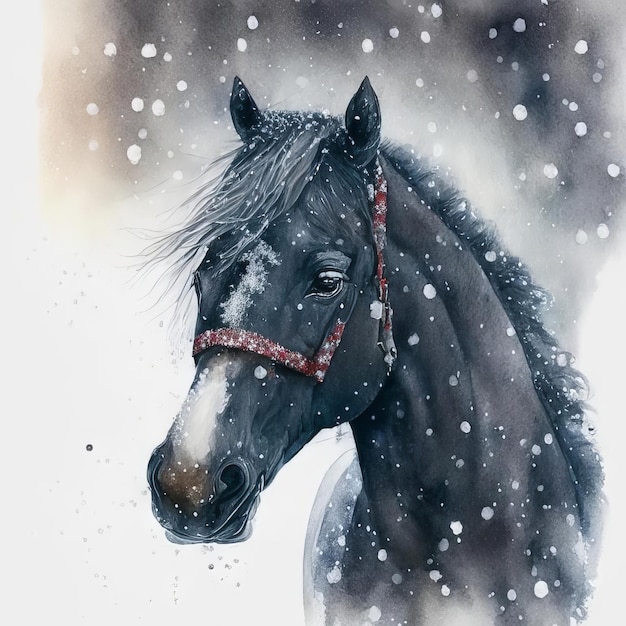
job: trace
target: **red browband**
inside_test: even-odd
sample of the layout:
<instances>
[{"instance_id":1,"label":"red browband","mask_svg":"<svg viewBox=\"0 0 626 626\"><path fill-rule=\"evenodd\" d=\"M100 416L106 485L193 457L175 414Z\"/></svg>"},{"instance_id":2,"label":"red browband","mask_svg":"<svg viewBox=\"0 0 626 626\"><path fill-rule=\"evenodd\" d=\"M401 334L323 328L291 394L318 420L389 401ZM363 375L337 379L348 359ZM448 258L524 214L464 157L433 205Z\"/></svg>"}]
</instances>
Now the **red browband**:
<instances>
[{"instance_id":1,"label":"red browband","mask_svg":"<svg viewBox=\"0 0 626 626\"><path fill-rule=\"evenodd\" d=\"M253 332L244 330L225 328L214 330L207 330L195 338L193 346L193 353L194 357L212 346L220 346L230 348L235 348L267 357L287 367L305 375L314 377L317 381L322 383L335 351L339 344L346 324L339 319L317 353L313 358L309 359L300 353L288 349L273 341Z\"/></svg>"},{"instance_id":2,"label":"red browband","mask_svg":"<svg viewBox=\"0 0 626 626\"><path fill-rule=\"evenodd\" d=\"M194 357L211 347L218 346L237 349L267 357L291 369L322 382L329 367L333 356L341 340L345 327L345 322L338 320L314 357L310 359L254 332L241 329L222 328L205 331L196 337L193 344L193 353ZM395 359L396 353L391 324L392 312L388 298L388 286L384 271L383 250L386 244L387 186L381 167L377 161L373 198L373 232L376 249L378 290L379 299L383 306L381 342L385 355L385 360L390 368Z\"/></svg>"}]
</instances>

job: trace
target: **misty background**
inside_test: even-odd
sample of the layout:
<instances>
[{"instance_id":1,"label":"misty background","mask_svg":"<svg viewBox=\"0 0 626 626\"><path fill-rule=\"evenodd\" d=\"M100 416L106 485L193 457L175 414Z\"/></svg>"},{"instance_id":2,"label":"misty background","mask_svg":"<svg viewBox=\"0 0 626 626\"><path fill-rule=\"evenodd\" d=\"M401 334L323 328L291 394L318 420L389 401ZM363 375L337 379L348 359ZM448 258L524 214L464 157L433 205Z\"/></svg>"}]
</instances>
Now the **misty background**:
<instances>
[{"instance_id":1,"label":"misty background","mask_svg":"<svg viewBox=\"0 0 626 626\"><path fill-rule=\"evenodd\" d=\"M368 74L381 103L384 136L412 147L435 167L447 172L482 215L495 222L509 250L520 256L556 298L547 321L591 378L611 487L620 488L622 355L626 345L622 326L624 249L624 72L626 9L619 0L455 0L421 1L383 0L258 0L208 1L32 0L7 16L8 44L2 57L5 80L3 110L5 213L4 239L6 388L5 399L5 513L2 525L7 548L8 599L0 608L4 623L28 624L45 617L63 618L66 624L153 623L199 618L209 623L301 625L302 545L312 499L329 464L350 446L349 438L324 432L286 467L261 499L252 539L238 546L175 546L167 542L151 513L144 470L150 453L165 435L194 375L187 348L169 344L170 311L151 308L144 296L154 285L136 279L131 267L145 245L138 231L165 232L183 219L176 207L201 184L210 161L237 145L228 110L232 79L240 75L260 106L275 109L324 109L341 116L364 76ZM615 605L624 507L615 498L607 552L610 556L598 593L600 610Z\"/></svg>"},{"instance_id":2,"label":"misty background","mask_svg":"<svg viewBox=\"0 0 626 626\"><path fill-rule=\"evenodd\" d=\"M624 191L624 19L626 12L618 1L600 0L577 2L526 0L519 2L464 0L430 2L351 0L336 1L284 0L82 2L64 0L44 5L44 66L42 95L42 174L49 219L64 228L81 229L94 235L114 217L109 203L138 195L141 206L158 194L189 195L205 165L235 142L227 105L234 75L240 76L262 108L324 109L341 116L365 74L369 76L382 104L383 135L412 146L434 165L450 171L459 188L485 217L495 220L512 250L524 258L556 299L553 323L570 344L577 341L572 328L594 283L595 274L619 239ZM141 226L142 208L124 206L123 223Z\"/></svg>"}]
</instances>

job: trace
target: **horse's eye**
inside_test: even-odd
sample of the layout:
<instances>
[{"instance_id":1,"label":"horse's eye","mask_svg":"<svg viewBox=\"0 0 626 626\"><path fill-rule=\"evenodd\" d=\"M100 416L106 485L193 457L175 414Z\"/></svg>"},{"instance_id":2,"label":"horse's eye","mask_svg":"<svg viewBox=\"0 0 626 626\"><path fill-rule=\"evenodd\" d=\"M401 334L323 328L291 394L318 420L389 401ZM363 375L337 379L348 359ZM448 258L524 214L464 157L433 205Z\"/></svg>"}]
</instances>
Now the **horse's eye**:
<instances>
[{"instance_id":1,"label":"horse's eye","mask_svg":"<svg viewBox=\"0 0 626 626\"><path fill-rule=\"evenodd\" d=\"M336 295L342 290L345 278L345 276L342 272L334 270L322 270L316 277L307 295L308 296L331 297Z\"/></svg>"}]
</instances>

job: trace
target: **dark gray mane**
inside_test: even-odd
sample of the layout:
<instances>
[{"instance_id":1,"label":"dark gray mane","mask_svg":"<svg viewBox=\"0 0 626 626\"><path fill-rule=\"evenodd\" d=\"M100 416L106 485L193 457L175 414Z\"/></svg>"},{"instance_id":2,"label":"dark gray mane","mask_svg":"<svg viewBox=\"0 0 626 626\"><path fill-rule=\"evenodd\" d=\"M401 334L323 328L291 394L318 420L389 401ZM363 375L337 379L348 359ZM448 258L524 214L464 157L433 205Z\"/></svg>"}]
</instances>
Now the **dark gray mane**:
<instances>
[{"instance_id":1,"label":"dark gray mane","mask_svg":"<svg viewBox=\"0 0 626 626\"><path fill-rule=\"evenodd\" d=\"M546 291L534 282L527 267L503 246L494 227L479 218L465 199L459 196L456 190L444 185L434 171L427 169L407 151L387 142L380 150L412 187L417 197L436 213L448 228L467 244L473 255L489 279L520 340L533 377L534 386L554 426L557 440L568 463L577 491L584 531L589 531L601 497L603 476L596 449L590 438L589 427L584 418L587 406L588 386L585 377L574 368L572 355L560 349L557 339L544 326L542 314L551 299Z\"/></svg>"}]
</instances>

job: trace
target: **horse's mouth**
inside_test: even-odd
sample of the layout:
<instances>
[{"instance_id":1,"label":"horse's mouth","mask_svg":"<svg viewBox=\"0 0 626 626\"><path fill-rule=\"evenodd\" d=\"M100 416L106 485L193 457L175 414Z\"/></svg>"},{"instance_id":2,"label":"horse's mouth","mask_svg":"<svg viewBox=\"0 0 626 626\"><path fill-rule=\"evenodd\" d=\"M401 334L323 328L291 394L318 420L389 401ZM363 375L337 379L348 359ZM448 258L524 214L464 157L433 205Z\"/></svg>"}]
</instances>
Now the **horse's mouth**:
<instances>
[{"instance_id":1,"label":"horse's mouth","mask_svg":"<svg viewBox=\"0 0 626 626\"><path fill-rule=\"evenodd\" d=\"M260 494L264 485L264 480L262 475L259 481L240 501L223 512L218 512L215 518L201 526L197 525L184 529L175 528L157 515L158 519L165 529L165 536L171 543L180 544L215 543L222 544L242 542L248 539L252 532L252 520L257 510L260 499ZM214 512L207 512L212 516Z\"/></svg>"}]
</instances>

